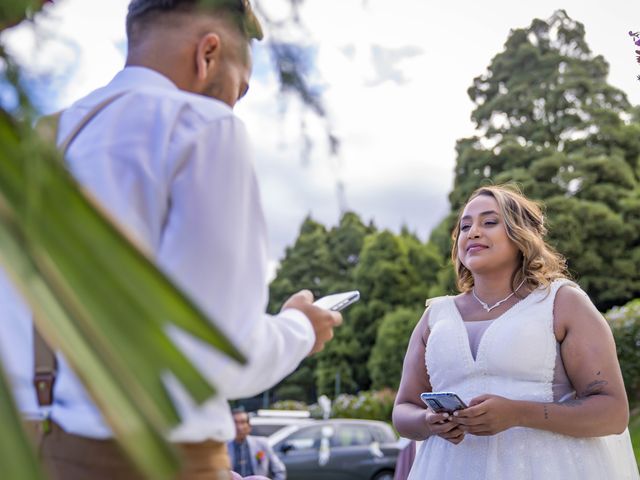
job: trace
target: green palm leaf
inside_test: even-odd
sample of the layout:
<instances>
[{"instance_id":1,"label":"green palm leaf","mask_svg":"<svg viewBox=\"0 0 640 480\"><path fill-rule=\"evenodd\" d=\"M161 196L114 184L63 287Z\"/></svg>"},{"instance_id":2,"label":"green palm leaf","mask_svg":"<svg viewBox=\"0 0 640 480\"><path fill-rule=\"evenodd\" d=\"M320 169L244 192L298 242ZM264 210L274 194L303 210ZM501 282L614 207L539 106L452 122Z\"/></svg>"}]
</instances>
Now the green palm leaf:
<instances>
[{"instance_id":1,"label":"green palm leaf","mask_svg":"<svg viewBox=\"0 0 640 480\"><path fill-rule=\"evenodd\" d=\"M28 98L18 86L18 71L0 47L0 59L5 79L17 94L21 104L18 121L0 109L0 262L34 312L38 329L48 342L61 351L95 400L125 451L146 475L153 479L171 478L180 464L176 453L165 439L165 434L180 421L163 383L167 373L177 379L198 403L210 398L216 392L168 338L166 332L169 326L178 327L238 361L244 362L243 356L188 298L174 286L81 189L67 171L55 150L41 141L30 128ZM0 463L7 478L34 480L43 478L27 441L0 367ZM0 8L0 29L19 20L27 10L37 11L44 0L15 0Z\"/></svg>"},{"instance_id":2,"label":"green palm leaf","mask_svg":"<svg viewBox=\"0 0 640 480\"><path fill-rule=\"evenodd\" d=\"M70 176L55 152L40 141L31 130L23 127L7 116L0 117L0 261L34 311L38 328L49 343L62 351L89 391L126 450L143 471L153 478L166 478L176 471L178 464L174 453L163 437L179 420L162 380L169 372L178 380L199 404L214 395L214 390L169 339L165 332L170 325L179 327L238 361L244 361L243 357L209 321L204 314L159 271L95 205Z\"/></svg>"},{"instance_id":3,"label":"green palm leaf","mask_svg":"<svg viewBox=\"0 0 640 480\"><path fill-rule=\"evenodd\" d=\"M36 457L27 440L20 423L18 414L14 406L12 397L1 371L0 372L0 424L2 428L0 435L0 462L2 466L3 476L10 479L33 480L42 480L42 475Z\"/></svg>"}]
</instances>

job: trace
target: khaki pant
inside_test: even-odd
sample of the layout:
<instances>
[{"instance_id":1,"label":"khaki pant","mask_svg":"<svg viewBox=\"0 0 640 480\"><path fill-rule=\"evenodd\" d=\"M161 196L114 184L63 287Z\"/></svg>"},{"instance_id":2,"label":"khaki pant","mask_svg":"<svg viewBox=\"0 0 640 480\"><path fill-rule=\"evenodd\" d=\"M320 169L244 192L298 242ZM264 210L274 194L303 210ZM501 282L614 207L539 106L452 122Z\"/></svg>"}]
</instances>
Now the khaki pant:
<instances>
[{"instance_id":1,"label":"khaki pant","mask_svg":"<svg viewBox=\"0 0 640 480\"><path fill-rule=\"evenodd\" d=\"M26 426L27 431L35 445L49 479L54 480L149 480L137 472L113 440L96 440L67 433L57 425L52 423L50 431L44 434L39 423L28 422ZM177 444L178 450L183 459L182 468L175 480L231 480L230 463L225 443L207 441L206 442Z\"/></svg>"}]
</instances>

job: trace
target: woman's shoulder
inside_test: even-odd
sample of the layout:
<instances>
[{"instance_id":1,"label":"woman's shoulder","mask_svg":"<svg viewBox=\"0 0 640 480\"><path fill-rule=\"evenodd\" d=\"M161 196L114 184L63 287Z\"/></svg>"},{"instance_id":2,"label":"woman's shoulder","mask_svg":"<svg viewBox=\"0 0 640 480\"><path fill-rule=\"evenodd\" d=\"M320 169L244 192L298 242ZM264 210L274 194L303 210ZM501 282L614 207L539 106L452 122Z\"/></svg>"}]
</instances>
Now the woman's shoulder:
<instances>
[{"instance_id":1,"label":"woman's shoulder","mask_svg":"<svg viewBox=\"0 0 640 480\"><path fill-rule=\"evenodd\" d=\"M605 324L606 321L585 292L576 284L563 284L556 293L553 309L554 324L557 336L563 338L565 333L573 328L584 329L591 324L592 326Z\"/></svg>"},{"instance_id":2,"label":"woman's shoulder","mask_svg":"<svg viewBox=\"0 0 640 480\"><path fill-rule=\"evenodd\" d=\"M595 307L586 293L581 289L579 285L572 281L566 280L561 282L557 280L553 283L557 282L556 293L554 301L554 311L563 310L569 310L575 308L595 308Z\"/></svg>"}]
</instances>

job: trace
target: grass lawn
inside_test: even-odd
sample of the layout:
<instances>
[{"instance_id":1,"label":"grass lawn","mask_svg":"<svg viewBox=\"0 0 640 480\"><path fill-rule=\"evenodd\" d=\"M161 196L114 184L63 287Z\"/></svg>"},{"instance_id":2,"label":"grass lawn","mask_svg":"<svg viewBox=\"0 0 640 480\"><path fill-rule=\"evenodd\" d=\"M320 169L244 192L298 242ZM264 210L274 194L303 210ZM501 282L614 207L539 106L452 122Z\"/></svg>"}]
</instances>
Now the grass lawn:
<instances>
[{"instance_id":1,"label":"grass lawn","mask_svg":"<svg viewBox=\"0 0 640 480\"><path fill-rule=\"evenodd\" d=\"M632 414L629 426L630 433L636 459L640 466L640 412L637 408Z\"/></svg>"}]
</instances>

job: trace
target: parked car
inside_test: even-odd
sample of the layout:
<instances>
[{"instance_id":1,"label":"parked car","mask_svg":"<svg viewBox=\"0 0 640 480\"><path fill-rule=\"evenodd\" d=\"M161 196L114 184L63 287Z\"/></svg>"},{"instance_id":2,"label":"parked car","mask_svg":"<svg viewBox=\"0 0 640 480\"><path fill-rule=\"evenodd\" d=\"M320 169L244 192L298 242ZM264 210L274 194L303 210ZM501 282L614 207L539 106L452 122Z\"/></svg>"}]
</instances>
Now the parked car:
<instances>
[{"instance_id":1,"label":"parked car","mask_svg":"<svg viewBox=\"0 0 640 480\"><path fill-rule=\"evenodd\" d=\"M305 425L315 422L310 417L309 411L292 411L284 410L262 409L251 415L250 419L251 429L251 435L258 436L268 437L285 427L292 425Z\"/></svg>"},{"instance_id":2,"label":"parked car","mask_svg":"<svg viewBox=\"0 0 640 480\"><path fill-rule=\"evenodd\" d=\"M397 459L401 446L393 429L386 423L377 421L345 419L333 419L329 420L314 420L285 426L268 437L269 442L286 466L288 480L392 480Z\"/></svg>"}]
</instances>

